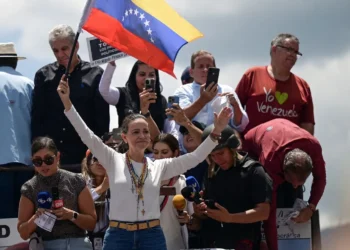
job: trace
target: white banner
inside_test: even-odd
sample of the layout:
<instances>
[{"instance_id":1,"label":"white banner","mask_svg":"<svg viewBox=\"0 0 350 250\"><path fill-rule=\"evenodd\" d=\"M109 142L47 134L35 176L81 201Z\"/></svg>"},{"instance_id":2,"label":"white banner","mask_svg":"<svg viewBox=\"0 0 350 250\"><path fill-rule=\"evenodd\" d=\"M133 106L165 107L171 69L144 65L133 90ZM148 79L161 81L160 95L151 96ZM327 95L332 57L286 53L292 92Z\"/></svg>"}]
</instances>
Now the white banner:
<instances>
[{"instance_id":1,"label":"white banner","mask_svg":"<svg viewBox=\"0 0 350 250\"><path fill-rule=\"evenodd\" d=\"M13 218L9 219L0 219L0 250L5 249L10 246L17 244L21 242L25 242L26 241L22 240L17 230L17 225L18 219L16 218Z\"/></svg>"}]
</instances>

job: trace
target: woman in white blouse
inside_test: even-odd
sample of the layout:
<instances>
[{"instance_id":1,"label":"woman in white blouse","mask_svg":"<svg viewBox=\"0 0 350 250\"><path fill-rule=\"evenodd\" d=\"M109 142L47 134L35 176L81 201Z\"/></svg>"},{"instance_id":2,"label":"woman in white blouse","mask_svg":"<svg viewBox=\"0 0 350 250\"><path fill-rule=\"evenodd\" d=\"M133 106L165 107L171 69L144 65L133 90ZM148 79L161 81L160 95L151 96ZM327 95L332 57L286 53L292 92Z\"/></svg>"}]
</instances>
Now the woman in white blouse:
<instances>
[{"instance_id":1,"label":"woman in white blouse","mask_svg":"<svg viewBox=\"0 0 350 250\"><path fill-rule=\"evenodd\" d=\"M124 154L119 153L104 144L101 139L89 129L76 111L69 98L69 87L63 75L57 90L63 103L66 115L82 140L105 168L109 177L111 194L109 219L110 217L110 224L105 236L103 250L111 249L126 250L134 249L145 250L166 250L166 245L164 235L160 226L160 212L159 193L162 180L166 180L183 173L201 163L217 144L217 140L228 122L232 114L232 110L225 107L215 119L215 126L210 136L193 152L179 157L152 161L144 156L144 151L150 143L150 131L145 117L139 114L133 114L124 119L122 126L122 139L128 146L128 151ZM172 108L170 112L176 112Z\"/></svg>"},{"instance_id":2,"label":"woman in white blouse","mask_svg":"<svg viewBox=\"0 0 350 250\"><path fill-rule=\"evenodd\" d=\"M99 90L105 101L111 105L116 106L119 120L118 123L120 128L125 117L133 113L140 113L146 117L152 116L154 121L148 121L152 140L161 132L171 134L178 138L178 133L175 122L166 118L165 110L167 107L167 101L164 96L161 95L162 87L160 83L158 70L140 61L136 61L132 69L125 87L118 87L111 86L111 82L116 66L115 62L109 62L102 76L99 86ZM145 82L147 78L155 79L155 90L150 90L152 89L145 90Z\"/></svg>"}]
</instances>

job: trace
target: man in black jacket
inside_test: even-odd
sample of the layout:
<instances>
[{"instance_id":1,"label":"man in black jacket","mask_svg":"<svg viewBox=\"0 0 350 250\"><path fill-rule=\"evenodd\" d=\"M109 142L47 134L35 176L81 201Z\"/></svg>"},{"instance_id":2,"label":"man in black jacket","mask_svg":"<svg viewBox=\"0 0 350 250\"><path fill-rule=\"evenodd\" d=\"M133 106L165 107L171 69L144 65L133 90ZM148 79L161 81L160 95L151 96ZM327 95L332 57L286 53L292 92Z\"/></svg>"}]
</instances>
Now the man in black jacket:
<instances>
[{"instance_id":1,"label":"man in black jacket","mask_svg":"<svg viewBox=\"0 0 350 250\"><path fill-rule=\"evenodd\" d=\"M61 154L61 164L80 164L84 156L87 149L70 123L63 113L64 109L56 90L61 79L66 70L73 44L75 35L71 27L64 25L58 25L49 34L49 42L57 61L47 65L38 70L35 76L34 84L32 114L32 138L40 136L49 136L54 140ZM109 106L99 94L98 87L103 71L101 67L91 67L89 63L81 60L77 53L79 48L79 44L77 44L69 71L68 80L71 91L71 99L78 112L87 125L96 135L100 136L109 131Z\"/></svg>"}]
</instances>

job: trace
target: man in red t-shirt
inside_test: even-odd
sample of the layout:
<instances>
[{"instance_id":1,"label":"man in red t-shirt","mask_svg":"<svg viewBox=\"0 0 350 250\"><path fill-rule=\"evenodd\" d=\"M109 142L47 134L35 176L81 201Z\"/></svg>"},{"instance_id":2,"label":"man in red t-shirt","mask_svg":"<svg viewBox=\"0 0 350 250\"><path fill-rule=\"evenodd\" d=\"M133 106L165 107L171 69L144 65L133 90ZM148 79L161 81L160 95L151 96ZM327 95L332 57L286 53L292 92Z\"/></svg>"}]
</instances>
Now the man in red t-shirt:
<instances>
[{"instance_id":1,"label":"man in red t-shirt","mask_svg":"<svg viewBox=\"0 0 350 250\"><path fill-rule=\"evenodd\" d=\"M247 132L251 129L263 123L276 118L284 118L293 122L313 134L314 132L314 114L313 103L310 89L306 81L292 73L291 70L298 58L302 55L299 51L299 42L298 38L290 34L279 34L276 38L272 40L270 49L271 61L270 65L250 68L246 71L235 90L243 106L245 106L249 119L249 123L243 134Z\"/></svg>"},{"instance_id":2,"label":"man in red t-shirt","mask_svg":"<svg viewBox=\"0 0 350 250\"><path fill-rule=\"evenodd\" d=\"M315 210L317 205L323 194L326 183L326 178L325 163L322 154L322 149L318 140L308 132L290 121L279 118L264 123L252 129L245 135L243 149L251 156L259 160L273 180L273 193L272 202L269 219L264 223L267 242L270 250L277 250L276 205L276 191L278 186L286 181L292 184L294 188L303 185L312 171L313 181L308 207L302 210L295 221L300 223L308 221Z\"/></svg>"}]
</instances>

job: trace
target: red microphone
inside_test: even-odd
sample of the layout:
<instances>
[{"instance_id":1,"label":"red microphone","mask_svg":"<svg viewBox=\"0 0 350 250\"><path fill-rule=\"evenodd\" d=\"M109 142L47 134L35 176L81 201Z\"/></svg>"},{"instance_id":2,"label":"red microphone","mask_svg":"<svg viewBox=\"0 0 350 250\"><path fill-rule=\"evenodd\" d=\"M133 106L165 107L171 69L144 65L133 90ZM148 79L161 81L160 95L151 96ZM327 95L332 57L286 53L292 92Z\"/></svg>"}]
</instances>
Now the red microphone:
<instances>
[{"instance_id":1,"label":"red microphone","mask_svg":"<svg viewBox=\"0 0 350 250\"><path fill-rule=\"evenodd\" d=\"M58 209L63 207L64 205L63 201L64 200L60 199L59 194L58 187L52 187L52 204L54 209Z\"/></svg>"}]
</instances>

